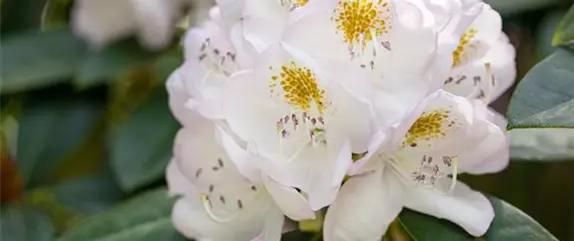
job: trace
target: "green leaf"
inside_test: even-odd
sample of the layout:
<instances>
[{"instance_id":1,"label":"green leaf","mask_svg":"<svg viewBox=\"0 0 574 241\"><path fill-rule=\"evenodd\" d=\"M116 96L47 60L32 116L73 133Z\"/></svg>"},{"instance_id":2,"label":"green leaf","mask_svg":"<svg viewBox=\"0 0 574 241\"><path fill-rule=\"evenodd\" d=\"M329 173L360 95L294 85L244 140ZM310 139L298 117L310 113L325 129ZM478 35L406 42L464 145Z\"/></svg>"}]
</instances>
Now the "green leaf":
<instances>
[{"instance_id":1,"label":"green leaf","mask_svg":"<svg viewBox=\"0 0 574 241\"><path fill-rule=\"evenodd\" d=\"M493 197L488 197L494 208L495 217L486 235L480 238L473 237L466 233L463 229L448 221L444 220L437 220L436 218L408 210L404 210L399 217L401 223L408 233L413 236L416 240L424 241L429 240L454 241L473 240L504 241L540 241L538 240L552 241L557 239L533 219L518 209L503 201Z\"/></svg>"},{"instance_id":2,"label":"green leaf","mask_svg":"<svg viewBox=\"0 0 574 241\"><path fill-rule=\"evenodd\" d=\"M61 203L71 208L72 210L84 213L94 213L106 210L121 200L124 195L122 190L114 180L110 172L95 176L64 181L53 188L57 200Z\"/></svg>"},{"instance_id":3,"label":"green leaf","mask_svg":"<svg viewBox=\"0 0 574 241\"><path fill-rule=\"evenodd\" d=\"M163 188L140 195L125 203L113 209L103 213L92 216L62 234L58 241L135 241L181 241L186 240L172 227L171 216L171 211L173 202L173 198L169 198L165 188Z\"/></svg>"},{"instance_id":4,"label":"green leaf","mask_svg":"<svg viewBox=\"0 0 574 241\"><path fill-rule=\"evenodd\" d=\"M531 129L515 129L510 131L510 156L513 161L517 160L532 161L568 161L574 160L574 129L565 129L557 128L541 129L533 128Z\"/></svg>"},{"instance_id":5,"label":"green leaf","mask_svg":"<svg viewBox=\"0 0 574 241\"><path fill-rule=\"evenodd\" d=\"M129 118L113 128L109 141L110 157L111 165L122 188L127 191L132 191L135 189L162 179L164 175L165 169L172 155L173 140L179 128L179 124L173 117L168 107L167 92L162 88L154 93L148 100L138 107Z\"/></svg>"},{"instance_id":6,"label":"green leaf","mask_svg":"<svg viewBox=\"0 0 574 241\"><path fill-rule=\"evenodd\" d=\"M502 14L505 15L518 13L526 11L538 9L560 4L563 1L559 0L543 0L545 1L537 0L486 0L486 2L490 4L494 9L498 11Z\"/></svg>"},{"instance_id":7,"label":"green leaf","mask_svg":"<svg viewBox=\"0 0 574 241\"><path fill-rule=\"evenodd\" d=\"M2 35L24 30L30 30L39 28L41 23L42 13L45 5L48 0L24 0L10 1L4 0L0 2L1 30Z\"/></svg>"},{"instance_id":8,"label":"green leaf","mask_svg":"<svg viewBox=\"0 0 574 241\"><path fill-rule=\"evenodd\" d=\"M77 68L78 63L82 60L86 48L84 43L73 35L68 29L60 29L43 32L34 31L11 35L2 38L2 63L3 67L2 80L2 85L1 94L19 92L55 84L64 81L66 77L71 76Z\"/></svg>"},{"instance_id":9,"label":"green leaf","mask_svg":"<svg viewBox=\"0 0 574 241\"><path fill-rule=\"evenodd\" d=\"M16 161L23 179L29 188L46 183L55 166L74 150L76 146L80 145L102 114L103 105L94 99L88 98L91 94L85 93L78 95L70 96L66 93L47 91L49 92L32 92L24 101L19 127Z\"/></svg>"},{"instance_id":10,"label":"green leaf","mask_svg":"<svg viewBox=\"0 0 574 241\"><path fill-rule=\"evenodd\" d=\"M51 222L47 215L32 207L21 205L10 205L6 206L3 206L1 210L1 228L0 239L4 241L48 241L53 240L52 236L54 232Z\"/></svg>"},{"instance_id":11,"label":"green leaf","mask_svg":"<svg viewBox=\"0 0 574 241\"><path fill-rule=\"evenodd\" d=\"M545 13L540 21L536 29L535 42L534 40L537 55L542 58L546 57L550 55L556 51L556 47L552 45L552 40L555 34L556 30L563 18L565 14L565 10L560 9Z\"/></svg>"},{"instance_id":12,"label":"green leaf","mask_svg":"<svg viewBox=\"0 0 574 241\"><path fill-rule=\"evenodd\" d=\"M574 128L574 63L574 53L566 50L559 49L559 50L535 66L524 78L519 84L511 99L508 112L508 116L509 122L508 129L520 128L545 127L557 127Z\"/></svg>"},{"instance_id":13,"label":"green leaf","mask_svg":"<svg viewBox=\"0 0 574 241\"><path fill-rule=\"evenodd\" d=\"M568 47L574 51L574 4L566 14L564 18L560 24L551 43L555 46L563 46Z\"/></svg>"},{"instance_id":14,"label":"green leaf","mask_svg":"<svg viewBox=\"0 0 574 241\"><path fill-rule=\"evenodd\" d=\"M118 75L122 73L151 63L157 55L157 54L149 52L142 48L140 46L135 39L129 38L113 44L99 51L90 53L86 60L81 65L74 80L74 84L81 89L91 87L95 85L102 84Z\"/></svg>"}]
</instances>

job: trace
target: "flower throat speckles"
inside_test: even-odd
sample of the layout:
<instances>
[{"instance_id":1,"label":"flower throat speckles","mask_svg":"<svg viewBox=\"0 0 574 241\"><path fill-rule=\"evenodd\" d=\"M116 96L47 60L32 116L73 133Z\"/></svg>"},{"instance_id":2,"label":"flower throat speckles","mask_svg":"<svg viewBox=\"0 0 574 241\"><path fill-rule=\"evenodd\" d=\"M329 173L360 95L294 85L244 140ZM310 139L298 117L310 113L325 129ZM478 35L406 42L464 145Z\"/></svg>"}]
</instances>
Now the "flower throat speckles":
<instances>
[{"instance_id":1,"label":"flower throat speckles","mask_svg":"<svg viewBox=\"0 0 574 241\"><path fill-rule=\"evenodd\" d=\"M474 46L478 44L476 43L472 43L472 42L475 37L477 33L477 30L473 28L470 28L463 34L460 40L459 44L453 53L452 52L453 57L453 61L452 68L457 67L469 61L467 58L473 57L468 53L473 50L471 49L473 48L477 48L480 46Z\"/></svg>"},{"instance_id":2,"label":"flower throat speckles","mask_svg":"<svg viewBox=\"0 0 574 241\"><path fill-rule=\"evenodd\" d=\"M328 103L325 102L325 90L319 88L317 81L314 74L309 68L298 66L295 62L291 61L290 63L282 66L276 75L271 76L270 92L272 96L282 96L284 101L293 108L292 111L279 119L276 124L277 133L281 136L282 139L287 139L296 132L304 131L314 147L319 144L326 144L325 133L325 120L323 116L327 108ZM271 66L270 70L275 70Z\"/></svg>"},{"instance_id":3,"label":"flower throat speckles","mask_svg":"<svg viewBox=\"0 0 574 241\"><path fill-rule=\"evenodd\" d=\"M205 64L214 71L218 71L227 76L231 75L238 67L236 61L236 54L232 52L224 52L220 49L213 45L210 38L206 38L202 43L199 49L199 54L197 58L201 62Z\"/></svg>"},{"instance_id":4,"label":"flower throat speckles","mask_svg":"<svg viewBox=\"0 0 574 241\"><path fill-rule=\"evenodd\" d=\"M324 102L325 91L319 88L314 74L308 67L300 67L293 61L286 65L281 66L280 74L271 76L272 83L270 85L272 95L277 93L277 89L280 88L283 93L283 97L286 103L295 108L305 112L310 112L312 107L315 107L317 111L321 114L323 113L325 107ZM271 66L270 70L274 70Z\"/></svg>"},{"instance_id":5,"label":"flower throat speckles","mask_svg":"<svg viewBox=\"0 0 574 241\"><path fill-rule=\"evenodd\" d=\"M446 136L443 125L446 123L450 128L454 123L455 125L454 121L449 121L449 115L450 111L444 110L437 110L430 112L424 112L415 122L410 128L407 133L403 142L403 146L417 147L420 140L429 140L432 138L440 138Z\"/></svg>"},{"instance_id":6,"label":"flower throat speckles","mask_svg":"<svg viewBox=\"0 0 574 241\"><path fill-rule=\"evenodd\" d=\"M335 21L337 29L343 34L343 39L349 46L349 48L353 55L355 47L359 46L364 52L368 41L372 41L376 37L388 33L391 26L390 23L390 10L388 6L388 3L382 0L340 0L333 19Z\"/></svg>"}]
</instances>

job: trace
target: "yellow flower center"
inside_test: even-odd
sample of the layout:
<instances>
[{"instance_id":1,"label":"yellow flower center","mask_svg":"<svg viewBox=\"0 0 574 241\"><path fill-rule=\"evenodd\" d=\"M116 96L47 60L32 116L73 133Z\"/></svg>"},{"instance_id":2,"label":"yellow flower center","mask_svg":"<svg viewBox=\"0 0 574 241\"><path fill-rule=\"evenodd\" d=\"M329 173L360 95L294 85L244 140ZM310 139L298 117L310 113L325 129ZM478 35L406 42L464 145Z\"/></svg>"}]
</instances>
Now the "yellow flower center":
<instances>
[{"instance_id":1,"label":"yellow flower center","mask_svg":"<svg viewBox=\"0 0 574 241\"><path fill-rule=\"evenodd\" d=\"M272 95L277 87L280 87L283 92L283 97L288 104L303 111L309 111L314 104L319 112L319 113L323 114L325 91L319 88L314 74L308 67L300 67L293 61L287 65L283 65L278 75L271 76L272 83L270 85ZM271 71L274 68L270 67Z\"/></svg>"},{"instance_id":2,"label":"yellow flower center","mask_svg":"<svg viewBox=\"0 0 574 241\"><path fill-rule=\"evenodd\" d=\"M459 44L453 53L453 63L452 68L457 67L461 65L464 61L463 56L464 58L465 51L468 51L470 41L476 36L477 32L477 30L473 28L469 28L463 35L460 40Z\"/></svg>"},{"instance_id":3,"label":"yellow flower center","mask_svg":"<svg viewBox=\"0 0 574 241\"><path fill-rule=\"evenodd\" d=\"M449 111L441 110L436 110L428 113L424 112L415 122L410 128L407 133L403 142L403 146L407 146L416 147L419 140L430 140L431 138L435 138L444 137L445 135L443 128L443 123L447 122L449 117Z\"/></svg>"},{"instance_id":4,"label":"yellow flower center","mask_svg":"<svg viewBox=\"0 0 574 241\"><path fill-rule=\"evenodd\" d=\"M357 45L361 45L363 51L366 45L366 42L374 39L374 37L382 35L388 32L390 25L388 14L389 12L388 3L382 0L341 0L335 12L336 16L334 19L337 29L343 33L343 38L350 48Z\"/></svg>"}]
</instances>

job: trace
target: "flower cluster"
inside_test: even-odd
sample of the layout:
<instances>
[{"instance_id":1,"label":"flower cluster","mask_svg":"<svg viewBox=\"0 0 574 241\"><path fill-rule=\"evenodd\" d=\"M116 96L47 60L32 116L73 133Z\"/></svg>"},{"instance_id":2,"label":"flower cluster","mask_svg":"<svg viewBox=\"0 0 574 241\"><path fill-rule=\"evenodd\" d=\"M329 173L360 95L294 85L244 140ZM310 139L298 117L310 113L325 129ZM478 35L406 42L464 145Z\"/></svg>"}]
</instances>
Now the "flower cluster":
<instances>
[{"instance_id":1,"label":"flower cluster","mask_svg":"<svg viewBox=\"0 0 574 241\"><path fill-rule=\"evenodd\" d=\"M514 50L501 30L501 17L489 5L477 0L219 0L209 14L209 20L189 30L184 39L185 61L169 78L167 86L170 96L170 108L183 127L176 136L173 159L166 171L170 192L180 196L173 209L173 222L177 229L188 237L211 240L279 240L286 218L297 221L314 219L316 210L328 207L323 229L325 240L380 240L389 225L404 207L454 222L474 236L484 235L495 215L487 198L456 180L460 173L482 174L500 171L508 164L508 147L505 133L495 122L496 114L487 108L489 102L497 97L511 85L515 77Z\"/></svg>"}]
</instances>

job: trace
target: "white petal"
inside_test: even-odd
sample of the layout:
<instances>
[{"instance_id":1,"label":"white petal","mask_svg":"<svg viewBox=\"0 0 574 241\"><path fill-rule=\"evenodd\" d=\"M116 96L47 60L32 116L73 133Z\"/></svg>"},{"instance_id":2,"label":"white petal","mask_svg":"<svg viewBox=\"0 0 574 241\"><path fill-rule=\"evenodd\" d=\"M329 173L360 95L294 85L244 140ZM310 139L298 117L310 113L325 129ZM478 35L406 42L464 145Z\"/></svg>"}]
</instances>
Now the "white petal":
<instances>
[{"instance_id":1,"label":"white petal","mask_svg":"<svg viewBox=\"0 0 574 241\"><path fill-rule=\"evenodd\" d=\"M198 114L191 109L187 108L186 104L190 98L190 94L187 92L182 75L182 66L172 73L168 79L166 84L167 90L169 94L169 106L172 113L179 122L183 125L191 125L199 118L200 118Z\"/></svg>"},{"instance_id":2,"label":"white petal","mask_svg":"<svg viewBox=\"0 0 574 241\"><path fill-rule=\"evenodd\" d=\"M316 218L314 212L310 209L308 201L298 192L293 188L282 185L271 179L266 175L263 179L266 189L273 198L275 202L281 209L285 215L294 220L299 220L312 219Z\"/></svg>"},{"instance_id":3,"label":"white petal","mask_svg":"<svg viewBox=\"0 0 574 241\"><path fill-rule=\"evenodd\" d=\"M472 190L464 183L458 182L451 194L438 193L434 190L421 187L412 189L405 194L405 207L423 213L440 218L449 220L457 224L466 230L470 234L474 236L482 236L488 229L494 217L494 211L492 206L488 199L482 194ZM450 179L444 179L442 185L450 186Z\"/></svg>"},{"instance_id":4,"label":"white petal","mask_svg":"<svg viewBox=\"0 0 574 241\"><path fill-rule=\"evenodd\" d=\"M335 24L330 19L331 12L327 10L324 12L318 12L301 17L298 21L290 25L285 31L283 39L289 45L301 50L310 55L316 58L336 59L349 60L349 52L346 46L342 40L337 34Z\"/></svg>"},{"instance_id":5,"label":"white petal","mask_svg":"<svg viewBox=\"0 0 574 241\"><path fill-rule=\"evenodd\" d=\"M232 130L243 140L259 140L264 139L271 133L276 133L276 129L275 124L281 114L276 113L281 110L277 104L272 102L267 99L269 91L268 84L265 79L257 76L251 71L245 71L234 74L230 79L226 88L224 98L224 111L226 114L226 118Z\"/></svg>"},{"instance_id":6,"label":"white petal","mask_svg":"<svg viewBox=\"0 0 574 241\"><path fill-rule=\"evenodd\" d=\"M266 214L264 222L265 222L263 231L261 237L261 241L279 241L281 240L284 221L285 219L283 214L280 209L276 208L271 208Z\"/></svg>"},{"instance_id":7,"label":"white petal","mask_svg":"<svg viewBox=\"0 0 574 241\"><path fill-rule=\"evenodd\" d=\"M280 5L280 1L268 0L248 0L250 1L245 1L242 18L243 28L245 38L254 46L257 51L261 52L271 45L278 42L280 38L288 19L288 13L287 9Z\"/></svg>"},{"instance_id":8,"label":"white petal","mask_svg":"<svg viewBox=\"0 0 574 241\"><path fill-rule=\"evenodd\" d=\"M299 188L308 195L309 205L312 210L317 210L328 205L335 199L341 182L351 163L351 154L349 144L332 142L326 147L308 147L303 150L293 160L289 162L259 158L252 160L257 161L263 172L268 174L274 180L284 185Z\"/></svg>"},{"instance_id":9,"label":"white petal","mask_svg":"<svg viewBox=\"0 0 574 241\"><path fill-rule=\"evenodd\" d=\"M506 129L508 122L505 116L504 115L489 107L489 111L491 114L490 118L489 119L490 121L499 127L503 130L507 130Z\"/></svg>"},{"instance_id":10,"label":"white petal","mask_svg":"<svg viewBox=\"0 0 574 241\"><path fill-rule=\"evenodd\" d=\"M166 178L169 190L170 195L182 195L194 198L199 198L197 191L193 185L189 181L181 172L175 161L172 159L168 165L166 169Z\"/></svg>"},{"instance_id":11,"label":"white petal","mask_svg":"<svg viewBox=\"0 0 574 241\"><path fill-rule=\"evenodd\" d=\"M464 172L475 174L482 174L495 173L500 171L507 167L509 163L509 145L506 133L497 126L493 124L489 124L488 129L488 136L480 144L479 142L472 151L464 153L460 158L464 161L460 169Z\"/></svg>"},{"instance_id":12,"label":"white petal","mask_svg":"<svg viewBox=\"0 0 574 241\"><path fill-rule=\"evenodd\" d=\"M175 23L175 19L178 14L178 10L180 9L181 0L130 0L134 9L136 24L138 28L138 32L137 32L139 39L144 46L152 50L160 49L166 46L171 41Z\"/></svg>"},{"instance_id":13,"label":"white petal","mask_svg":"<svg viewBox=\"0 0 574 241\"><path fill-rule=\"evenodd\" d=\"M209 186L215 186L216 189L220 186L226 187L230 185L242 185L246 186L246 190L249 190L249 181L240 174L234 164L227 155L224 149L216 142L216 132L215 125L211 122L204 120L205 121L195 123L192 127L186 127L182 129L177 133L174 146L174 156L182 173L193 183L206 192Z\"/></svg>"},{"instance_id":14,"label":"white petal","mask_svg":"<svg viewBox=\"0 0 574 241\"><path fill-rule=\"evenodd\" d=\"M238 142L240 140L235 140L232 136L225 131L223 127L218 125L217 130L217 134L221 140L221 144L226 151L228 155L233 162L237 167L239 171L242 175L246 177L253 182L257 183L261 182L260 173L259 169L253 163L249 161L249 155L248 150L240 146Z\"/></svg>"},{"instance_id":15,"label":"white petal","mask_svg":"<svg viewBox=\"0 0 574 241\"><path fill-rule=\"evenodd\" d=\"M135 28L135 22L134 15L130 0L80 0L75 2L74 8L72 14L72 26L76 34L86 39L93 47L100 48L112 41L117 40L130 35Z\"/></svg>"},{"instance_id":16,"label":"white petal","mask_svg":"<svg viewBox=\"0 0 574 241\"><path fill-rule=\"evenodd\" d=\"M267 212L269 204L262 205L258 207L259 211L255 210L247 215L236 219L230 222L224 222L222 223L214 221L205 210L203 205L199 199L182 198L175 202L172 212L172 221L176 229L187 237L192 238L219 240L249 240L257 236L263 229L265 220L263 215Z\"/></svg>"},{"instance_id":17,"label":"white petal","mask_svg":"<svg viewBox=\"0 0 574 241\"><path fill-rule=\"evenodd\" d=\"M396 217L402 209L402 195L403 187L401 183L392 172L379 170L375 172L365 173L351 178L344 184L336 200L329 208L326 215L323 234L326 241L371 241L380 240L389 225Z\"/></svg>"}]
</instances>

